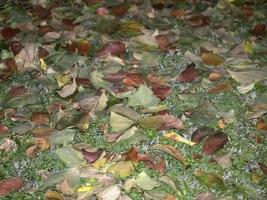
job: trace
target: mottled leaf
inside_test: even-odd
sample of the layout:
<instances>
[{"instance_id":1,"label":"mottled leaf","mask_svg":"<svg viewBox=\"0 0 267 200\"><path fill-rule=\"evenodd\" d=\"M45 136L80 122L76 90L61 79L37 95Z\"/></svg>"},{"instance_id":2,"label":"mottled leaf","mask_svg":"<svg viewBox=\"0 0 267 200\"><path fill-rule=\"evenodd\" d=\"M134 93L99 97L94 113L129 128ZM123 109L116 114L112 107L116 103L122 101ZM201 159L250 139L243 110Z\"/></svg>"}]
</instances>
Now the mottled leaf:
<instances>
[{"instance_id":1,"label":"mottled leaf","mask_svg":"<svg viewBox=\"0 0 267 200\"><path fill-rule=\"evenodd\" d=\"M4 196L14 191L17 191L22 188L23 184L24 184L23 180L19 177L10 177L12 178L5 179L0 182L0 196Z\"/></svg>"}]
</instances>

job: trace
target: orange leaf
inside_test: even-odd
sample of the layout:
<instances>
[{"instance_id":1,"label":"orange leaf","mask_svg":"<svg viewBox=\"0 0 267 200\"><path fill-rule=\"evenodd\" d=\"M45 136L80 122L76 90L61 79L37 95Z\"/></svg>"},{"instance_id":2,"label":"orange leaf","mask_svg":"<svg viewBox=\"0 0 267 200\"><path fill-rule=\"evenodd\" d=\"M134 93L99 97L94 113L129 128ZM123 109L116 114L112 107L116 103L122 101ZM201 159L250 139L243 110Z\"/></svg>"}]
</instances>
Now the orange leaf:
<instances>
[{"instance_id":1,"label":"orange leaf","mask_svg":"<svg viewBox=\"0 0 267 200\"><path fill-rule=\"evenodd\" d=\"M223 82L225 83L221 83L210 89L209 90L208 92L213 94L217 94L222 92L226 92L232 89L232 87L230 83L228 82Z\"/></svg>"}]
</instances>

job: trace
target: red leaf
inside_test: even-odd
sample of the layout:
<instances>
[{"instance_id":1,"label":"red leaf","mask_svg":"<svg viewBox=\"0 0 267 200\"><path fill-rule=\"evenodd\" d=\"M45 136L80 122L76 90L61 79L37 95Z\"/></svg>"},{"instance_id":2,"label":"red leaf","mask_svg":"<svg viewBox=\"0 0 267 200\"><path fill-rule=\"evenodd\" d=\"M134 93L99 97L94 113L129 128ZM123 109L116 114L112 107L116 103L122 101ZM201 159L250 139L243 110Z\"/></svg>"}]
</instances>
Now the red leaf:
<instances>
[{"instance_id":1,"label":"red leaf","mask_svg":"<svg viewBox=\"0 0 267 200\"><path fill-rule=\"evenodd\" d=\"M55 32L55 30L51 27L47 25L43 26L42 26L38 28L38 35L40 36L44 36L46 33L51 32Z\"/></svg>"},{"instance_id":2,"label":"red leaf","mask_svg":"<svg viewBox=\"0 0 267 200\"><path fill-rule=\"evenodd\" d=\"M263 23L258 23L260 24L256 24L252 30L250 30L250 34L251 33L255 35L263 35L263 33L264 33L266 29L266 25Z\"/></svg>"},{"instance_id":3,"label":"red leaf","mask_svg":"<svg viewBox=\"0 0 267 200\"><path fill-rule=\"evenodd\" d=\"M258 163L258 164L265 175L267 176L267 166L266 165L262 163Z\"/></svg>"},{"instance_id":4,"label":"red leaf","mask_svg":"<svg viewBox=\"0 0 267 200\"><path fill-rule=\"evenodd\" d=\"M227 135L221 132L219 132L213 135L208 137L205 142L203 148L202 152L207 155L210 155L214 153L220 149L229 141Z\"/></svg>"},{"instance_id":5,"label":"red leaf","mask_svg":"<svg viewBox=\"0 0 267 200\"><path fill-rule=\"evenodd\" d=\"M6 27L2 29L1 32L2 36L7 40L14 37L16 34L20 32L20 29L16 28L14 28Z\"/></svg>"},{"instance_id":6,"label":"red leaf","mask_svg":"<svg viewBox=\"0 0 267 200\"><path fill-rule=\"evenodd\" d=\"M158 42L159 48L164 51L168 50L170 47L170 42L167 36L165 35L159 35L155 37L157 42Z\"/></svg>"},{"instance_id":7,"label":"red leaf","mask_svg":"<svg viewBox=\"0 0 267 200\"><path fill-rule=\"evenodd\" d=\"M131 150L127 152L122 155L122 158L125 160L130 160L136 162L137 162L139 158L138 155L138 151L136 147L134 146L130 149Z\"/></svg>"},{"instance_id":8,"label":"red leaf","mask_svg":"<svg viewBox=\"0 0 267 200\"><path fill-rule=\"evenodd\" d=\"M111 11L113 15L120 17L124 16L127 12L128 10L128 8L124 6L118 5L120 6L116 6L112 7L112 11Z\"/></svg>"},{"instance_id":9,"label":"red leaf","mask_svg":"<svg viewBox=\"0 0 267 200\"><path fill-rule=\"evenodd\" d=\"M10 89L9 94L11 97L16 97L21 96L26 94L27 92L26 88L23 86L14 86Z\"/></svg>"},{"instance_id":10,"label":"red leaf","mask_svg":"<svg viewBox=\"0 0 267 200\"><path fill-rule=\"evenodd\" d=\"M214 134L215 130L211 128L205 126L201 126L203 127L200 127L196 130L193 132L191 139L192 141L198 143L202 140L207 136Z\"/></svg>"},{"instance_id":11,"label":"red leaf","mask_svg":"<svg viewBox=\"0 0 267 200\"><path fill-rule=\"evenodd\" d=\"M87 78L83 78L77 77L76 80L77 85L85 86L89 86L92 85L89 79Z\"/></svg>"},{"instance_id":12,"label":"red leaf","mask_svg":"<svg viewBox=\"0 0 267 200\"><path fill-rule=\"evenodd\" d=\"M105 75L104 79L110 82L117 82L121 81L125 78L126 78L128 74L123 72L119 72L115 73L110 73L106 75Z\"/></svg>"},{"instance_id":13,"label":"red leaf","mask_svg":"<svg viewBox=\"0 0 267 200\"><path fill-rule=\"evenodd\" d=\"M92 163L96 161L101 155L103 151L104 150L98 150L95 152L89 152L84 149L82 149L82 153L84 157L84 158L88 163Z\"/></svg>"},{"instance_id":14,"label":"red leaf","mask_svg":"<svg viewBox=\"0 0 267 200\"><path fill-rule=\"evenodd\" d=\"M171 87L165 86L167 87L162 87L152 88L153 91L155 95L161 99L162 100L166 99L167 96L170 95L171 91Z\"/></svg>"},{"instance_id":15,"label":"red leaf","mask_svg":"<svg viewBox=\"0 0 267 200\"><path fill-rule=\"evenodd\" d=\"M62 20L63 29L71 31L75 28L76 24L73 23L73 20L65 18L65 19Z\"/></svg>"},{"instance_id":16,"label":"red leaf","mask_svg":"<svg viewBox=\"0 0 267 200\"><path fill-rule=\"evenodd\" d=\"M3 180L4 181L0 182L0 196L3 196L12 192L15 191L19 190L23 185L23 180L19 177L11 177L11 178Z\"/></svg>"},{"instance_id":17,"label":"red leaf","mask_svg":"<svg viewBox=\"0 0 267 200\"><path fill-rule=\"evenodd\" d=\"M123 79L123 83L128 86L139 87L139 86L144 84L146 82L142 79L141 75L137 74L130 74L128 75L127 76L127 77Z\"/></svg>"},{"instance_id":18,"label":"red leaf","mask_svg":"<svg viewBox=\"0 0 267 200\"><path fill-rule=\"evenodd\" d=\"M148 167L158 172L164 173L163 172L165 171L166 167L166 162L164 158L161 158L157 156L152 157L146 154L143 154L139 156L139 161L141 161Z\"/></svg>"},{"instance_id":19,"label":"red leaf","mask_svg":"<svg viewBox=\"0 0 267 200\"><path fill-rule=\"evenodd\" d=\"M9 133L9 131L8 127L4 125L0 125L0 135Z\"/></svg>"},{"instance_id":20,"label":"red leaf","mask_svg":"<svg viewBox=\"0 0 267 200\"><path fill-rule=\"evenodd\" d=\"M109 43L105 44L97 54L97 57L107 55L112 55L122 57L125 52L126 52L126 48L124 43L122 42L107 42Z\"/></svg>"},{"instance_id":21,"label":"red leaf","mask_svg":"<svg viewBox=\"0 0 267 200\"><path fill-rule=\"evenodd\" d=\"M186 70L181 73L178 79L179 81L184 82L190 82L194 80L198 74L198 71L196 70L194 66L196 65L193 64L191 64L187 66Z\"/></svg>"},{"instance_id":22,"label":"red leaf","mask_svg":"<svg viewBox=\"0 0 267 200\"><path fill-rule=\"evenodd\" d=\"M10 47L12 52L13 52L14 55L17 55L24 47L20 42L14 41L12 42L11 43Z\"/></svg>"}]
</instances>

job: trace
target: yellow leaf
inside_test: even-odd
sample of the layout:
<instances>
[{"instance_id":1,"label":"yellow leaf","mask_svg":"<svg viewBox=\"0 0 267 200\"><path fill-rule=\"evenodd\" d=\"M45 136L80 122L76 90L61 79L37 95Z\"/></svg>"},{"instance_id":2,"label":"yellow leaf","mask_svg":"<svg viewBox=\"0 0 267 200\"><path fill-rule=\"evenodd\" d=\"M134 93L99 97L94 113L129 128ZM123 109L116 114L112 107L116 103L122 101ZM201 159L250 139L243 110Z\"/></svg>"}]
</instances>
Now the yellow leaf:
<instances>
[{"instance_id":1,"label":"yellow leaf","mask_svg":"<svg viewBox=\"0 0 267 200\"><path fill-rule=\"evenodd\" d=\"M89 192L93 190L95 188L93 186L88 183L87 184L82 186L77 189L78 192Z\"/></svg>"},{"instance_id":2,"label":"yellow leaf","mask_svg":"<svg viewBox=\"0 0 267 200\"><path fill-rule=\"evenodd\" d=\"M253 43L251 42L245 41L247 42L244 42L243 48L244 52L248 54L252 54L253 52Z\"/></svg>"},{"instance_id":3,"label":"yellow leaf","mask_svg":"<svg viewBox=\"0 0 267 200\"><path fill-rule=\"evenodd\" d=\"M197 143L188 140L184 138L178 134L177 134L174 132L169 132L164 135L165 138L173 140L177 142L181 142L187 144L191 146L195 145Z\"/></svg>"},{"instance_id":4,"label":"yellow leaf","mask_svg":"<svg viewBox=\"0 0 267 200\"><path fill-rule=\"evenodd\" d=\"M100 159L99 159L92 164L93 167L97 169L104 168L106 164L107 160L107 158L102 158Z\"/></svg>"},{"instance_id":5,"label":"yellow leaf","mask_svg":"<svg viewBox=\"0 0 267 200\"><path fill-rule=\"evenodd\" d=\"M57 74L55 77L58 83L58 86L61 87L65 86L67 84L71 81L71 76L67 75L65 75Z\"/></svg>"},{"instance_id":6,"label":"yellow leaf","mask_svg":"<svg viewBox=\"0 0 267 200\"><path fill-rule=\"evenodd\" d=\"M134 167L134 163L131 161L121 161L119 162L118 162L110 167L109 166L108 172L112 174L121 178L124 178L130 176L132 172L133 172L135 168Z\"/></svg>"},{"instance_id":7,"label":"yellow leaf","mask_svg":"<svg viewBox=\"0 0 267 200\"><path fill-rule=\"evenodd\" d=\"M40 67L42 70L46 70L47 66L45 62L42 58L39 59L40 63Z\"/></svg>"}]
</instances>

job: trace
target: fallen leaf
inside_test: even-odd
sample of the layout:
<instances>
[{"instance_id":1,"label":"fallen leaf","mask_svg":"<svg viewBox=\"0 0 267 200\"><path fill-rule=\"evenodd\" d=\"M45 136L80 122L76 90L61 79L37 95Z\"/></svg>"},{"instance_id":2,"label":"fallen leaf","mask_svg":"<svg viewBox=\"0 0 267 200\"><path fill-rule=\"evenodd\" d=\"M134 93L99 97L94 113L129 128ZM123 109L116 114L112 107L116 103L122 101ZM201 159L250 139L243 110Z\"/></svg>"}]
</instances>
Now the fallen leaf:
<instances>
[{"instance_id":1,"label":"fallen leaf","mask_svg":"<svg viewBox=\"0 0 267 200\"><path fill-rule=\"evenodd\" d=\"M182 121L174 116L173 115L165 114L163 115L157 115L148 117L144 119L140 120L139 124L143 127L145 128L160 129L162 130L167 129L173 128L180 129L184 129L184 125Z\"/></svg>"},{"instance_id":2,"label":"fallen leaf","mask_svg":"<svg viewBox=\"0 0 267 200\"><path fill-rule=\"evenodd\" d=\"M243 70L238 72L232 71L228 69L227 70L227 71L233 79L239 82L243 83L247 83L258 82L262 80L267 79L267 70Z\"/></svg>"},{"instance_id":3,"label":"fallen leaf","mask_svg":"<svg viewBox=\"0 0 267 200\"><path fill-rule=\"evenodd\" d=\"M172 188L174 191L177 191L177 188L175 182L168 176L162 176L158 179L161 181Z\"/></svg>"},{"instance_id":4,"label":"fallen leaf","mask_svg":"<svg viewBox=\"0 0 267 200\"><path fill-rule=\"evenodd\" d=\"M125 117L122 115L118 114L114 112L111 112L110 123L111 126L113 130L117 132L125 130L131 127L135 122L134 120L127 118L129 117Z\"/></svg>"},{"instance_id":5,"label":"fallen leaf","mask_svg":"<svg viewBox=\"0 0 267 200\"><path fill-rule=\"evenodd\" d=\"M30 119L34 126L35 125L44 125L49 123L49 114L45 112L33 112L31 115Z\"/></svg>"},{"instance_id":6,"label":"fallen leaf","mask_svg":"<svg viewBox=\"0 0 267 200\"><path fill-rule=\"evenodd\" d=\"M89 152L84 149L82 149L82 153L84 158L88 163L92 163L96 161L101 155L103 152L103 150L100 150L100 149L94 152Z\"/></svg>"},{"instance_id":7,"label":"fallen leaf","mask_svg":"<svg viewBox=\"0 0 267 200\"><path fill-rule=\"evenodd\" d=\"M3 125L0 125L0 136L3 135L5 135L9 133L10 132L7 126Z\"/></svg>"},{"instance_id":8,"label":"fallen leaf","mask_svg":"<svg viewBox=\"0 0 267 200\"><path fill-rule=\"evenodd\" d=\"M139 87L139 86L144 84L145 82L141 76L142 75L136 74L131 74L127 75L123 80L123 83L128 86Z\"/></svg>"},{"instance_id":9,"label":"fallen leaf","mask_svg":"<svg viewBox=\"0 0 267 200\"><path fill-rule=\"evenodd\" d=\"M199 194L198 194L195 200L214 200L215 198L214 194L209 192L204 192Z\"/></svg>"},{"instance_id":10,"label":"fallen leaf","mask_svg":"<svg viewBox=\"0 0 267 200\"><path fill-rule=\"evenodd\" d=\"M214 94L216 94L224 92L230 91L232 88L231 84L227 81L227 82L220 83L218 84L214 87L209 89L208 92Z\"/></svg>"},{"instance_id":11,"label":"fallen leaf","mask_svg":"<svg viewBox=\"0 0 267 200\"><path fill-rule=\"evenodd\" d=\"M34 158L36 154L38 146L37 145L34 145L30 146L30 147L26 149L25 155L29 157Z\"/></svg>"},{"instance_id":12,"label":"fallen leaf","mask_svg":"<svg viewBox=\"0 0 267 200\"><path fill-rule=\"evenodd\" d=\"M194 173L194 174L198 180L200 182L209 187L216 188L220 188L224 187L224 181L223 177L215 173L212 173L204 171L197 169L196 169Z\"/></svg>"},{"instance_id":13,"label":"fallen leaf","mask_svg":"<svg viewBox=\"0 0 267 200\"><path fill-rule=\"evenodd\" d=\"M165 100L167 97L168 96L170 95L172 91L171 92L171 87L167 86L163 87L163 86L159 87L154 87L152 88L153 92L156 96L162 100Z\"/></svg>"},{"instance_id":14,"label":"fallen leaf","mask_svg":"<svg viewBox=\"0 0 267 200\"><path fill-rule=\"evenodd\" d=\"M214 72L210 73L208 78L209 78L210 81L214 81L219 80L222 76L222 74L218 72Z\"/></svg>"},{"instance_id":15,"label":"fallen leaf","mask_svg":"<svg viewBox=\"0 0 267 200\"><path fill-rule=\"evenodd\" d=\"M154 187L158 187L159 185L160 184L156 181L150 178L145 172L141 172L136 178L135 183L136 181L136 184L140 189L145 190L150 190L154 188Z\"/></svg>"},{"instance_id":16,"label":"fallen leaf","mask_svg":"<svg viewBox=\"0 0 267 200\"><path fill-rule=\"evenodd\" d=\"M99 192L98 192L96 196L97 196L98 199L105 200L117 200L120 196L122 192L121 191L121 187L120 189L119 185L115 184L115 185L110 186L106 188L105 188Z\"/></svg>"},{"instance_id":17,"label":"fallen leaf","mask_svg":"<svg viewBox=\"0 0 267 200\"><path fill-rule=\"evenodd\" d=\"M180 74L177 80L183 82L190 82L194 80L199 73L196 69L194 64L189 64L191 65L188 65L186 69Z\"/></svg>"},{"instance_id":18,"label":"fallen leaf","mask_svg":"<svg viewBox=\"0 0 267 200\"><path fill-rule=\"evenodd\" d=\"M259 23L255 25L251 31L250 29L250 33L254 34L255 35L263 35L266 29L266 25L263 23Z\"/></svg>"},{"instance_id":19,"label":"fallen leaf","mask_svg":"<svg viewBox=\"0 0 267 200\"><path fill-rule=\"evenodd\" d=\"M227 135L225 133L219 132L213 135L209 136L205 141L204 145L203 146L202 152L207 155L209 155L213 154L224 146L229 141Z\"/></svg>"},{"instance_id":20,"label":"fallen leaf","mask_svg":"<svg viewBox=\"0 0 267 200\"><path fill-rule=\"evenodd\" d=\"M170 145L158 144L156 144L152 146L153 151L154 150L157 150L162 151L169 154L184 165L187 166L189 163L188 162L180 153L176 148Z\"/></svg>"},{"instance_id":21,"label":"fallen leaf","mask_svg":"<svg viewBox=\"0 0 267 200\"><path fill-rule=\"evenodd\" d=\"M46 200L63 200L63 198L60 193L56 192L58 191L52 191L50 190L46 192L45 195Z\"/></svg>"},{"instance_id":22,"label":"fallen leaf","mask_svg":"<svg viewBox=\"0 0 267 200\"><path fill-rule=\"evenodd\" d=\"M24 184L23 180L19 177L10 177L12 178L5 179L0 182L0 196L4 196L14 191L17 191L22 188L23 184Z\"/></svg>"},{"instance_id":23,"label":"fallen leaf","mask_svg":"<svg viewBox=\"0 0 267 200\"><path fill-rule=\"evenodd\" d=\"M192 141L198 143L204 139L206 137L215 133L215 130L211 128L204 126L199 127L197 130L196 129L193 133L191 139Z\"/></svg>"},{"instance_id":24,"label":"fallen leaf","mask_svg":"<svg viewBox=\"0 0 267 200\"><path fill-rule=\"evenodd\" d=\"M202 62L208 65L217 66L224 64L224 58L216 54L212 53L203 53L202 56Z\"/></svg>"},{"instance_id":25,"label":"fallen leaf","mask_svg":"<svg viewBox=\"0 0 267 200\"><path fill-rule=\"evenodd\" d=\"M20 32L20 29L16 28L6 27L4 27L1 31L2 36L7 40L12 38L15 37L16 34Z\"/></svg>"},{"instance_id":26,"label":"fallen leaf","mask_svg":"<svg viewBox=\"0 0 267 200\"><path fill-rule=\"evenodd\" d=\"M14 41L12 42L11 43L10 48L14 55L14 56L18 54L24 47L20 42Z\"/></svg>"},{"instance_id":27,"label":"fallen leaf","mask_svg":"<svg viewBox=\"0 0 267 200\"><path fill-rule=\"evenodd\" d=\"M263 173L267 176L267 166L263 163L258 163L259 166Z\"/></svg>"},{"instance_id":28,"label":"fallen leaf","mask_svg":"<svg viewBox=\"0 0 267 200\"><path fill-rule=\"evenodd\" d=\"M60 96L60 97L64 98L68 97L73 94L76 90L77 86L76 81L77 80L73 79L73 82L70 84L65 85L62 89L57 91L57 92Z\"/></svg>"},{"instance_id":29,"label":"fallen leaf","mask_svg":"<svg viewBox=\"0 0 267 200\"><path fill-rule=\"evenodd\" d=\"M155 37L158 43L160 49L164 51L168 50L170 47L170 42L167 36L165 35L158 35Z\"/></svg>"},{"instance_id":30,"label":"fallen leaf","mask_svg":"<svg viewBox=\"0 0 267 200\"><path fill-rule=\"evenodd\" d=\"M9 95L12 97L16 97L25 95L27 93L27 89L23 86L13 86L9 91Z\"/></svg>"},{"instance_id":31,"label":"fallen leaf","mask_svg":"<svg viewBox=\"0 0 267 200\"><path fill-rule=\"evenodd\" d=\"M232 160L231 162L232 156L232 152L229 152L223 155L219 156L216 155L214 158L214 159L221 168L224 169L230 168L232 165Z\"/></svg>"},{"instance_id":32,"label":"fallen leaf","mask_svg":"<svg viewBox=\"0 0 267 200\"><path fill-rule=\"evenodd\" d=\"M166 138L177 142L181 142L187 144L191 146L193 146L197 143L188 140L184 138L175 132L167 132L169 133L165 133L164 136Z\"/></svg>"},{"instance_id":33,"label":"fallen leaf","mask_svg":"<svg viewBox=\"0 0 267 200\"><path fill-rule=\"evenodd\" d=\"M126 51L126 48L124 43L122 42L109 42L103 46L97 54L97 57L107 55L112 55L120 57L122 57Z\"/></svg>"},{"instance_id":34,"label":"fallen leaf","mask_svg":"<svg viewBox=\"0 0 267 200\"><path fill-rule=\"evenodd\" d=\"M146 86L145 85L141 85L133 94L128 97L128 105L135 107L136 106L143 106L147 108L150 107L157 105L160 101L161 100L154 95L152 90Z\"/></svg>"},{"instance_id":35,"label":"fallen leaf","mask_svg":"<svg viewBox=\"0 0 267 200\"><path fill-rule=\"evenodd\" d=\"M135 168L134 163L131 161L120 161L116 163L115 164L108 168L107 172L113 174L115 176L117 176L121 178L125 178L129 176L134 172Z\"/></svg>"}]
</instances>

